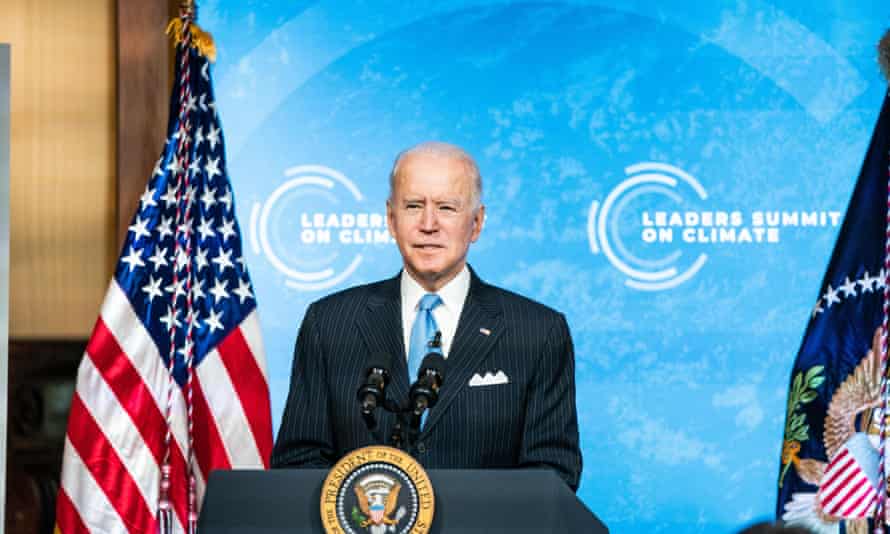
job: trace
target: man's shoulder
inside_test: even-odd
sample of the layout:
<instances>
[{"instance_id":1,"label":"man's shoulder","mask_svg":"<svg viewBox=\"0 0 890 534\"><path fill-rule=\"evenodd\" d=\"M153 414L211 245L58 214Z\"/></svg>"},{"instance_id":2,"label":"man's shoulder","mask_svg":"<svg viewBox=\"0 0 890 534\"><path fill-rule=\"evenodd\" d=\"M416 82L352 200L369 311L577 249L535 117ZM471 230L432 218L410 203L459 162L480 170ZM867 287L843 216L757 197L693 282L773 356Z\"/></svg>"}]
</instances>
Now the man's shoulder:
<instances>
[{"instance_id":1,"label":"man's shoulder","mask_svg":"<svg viewBox=\"0 0 890 534\"><path fill-rule=\"evenodd\" d=\"M534 319L555 319L563 315L561 312L547 305L519 293L494 285L483 283L487 291L496 296L504 310L509 313L511 312L518 313Z\"/></svg>"},{"instance_id":2,"label":"man's shoulder","mask_svg":"<svg viewBox=\"0 0 890 534\"><path fill-rule=\"evenodd\" d=\"M386 279L355 286L343 289L325 296L313 302L310 306L319 311L340 307L345 305L354 306L365 302L373 296L380 296L389 293L393 284L393 279Z\"/></svg>"}]
</instances>

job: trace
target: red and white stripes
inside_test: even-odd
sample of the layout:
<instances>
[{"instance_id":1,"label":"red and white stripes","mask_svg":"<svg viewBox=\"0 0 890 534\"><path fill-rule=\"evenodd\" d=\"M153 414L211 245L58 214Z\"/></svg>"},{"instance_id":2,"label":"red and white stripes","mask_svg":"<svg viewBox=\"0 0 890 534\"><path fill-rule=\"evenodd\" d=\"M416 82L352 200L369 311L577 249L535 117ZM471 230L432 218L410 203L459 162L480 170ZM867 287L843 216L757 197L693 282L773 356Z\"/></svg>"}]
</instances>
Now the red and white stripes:
<instances>
[{"instance_id":1,"label":"red and white stripes","mask_svg":"<svg viewBox=\"0 0 890 534\"><path fill-rule=\"evenodd\" d=\"M832 459L828 466L819 490L819 499L823 512L831 516L847 518L865 518L871 516L877 500L877 494L873 481L877 482L877 477L869 478L862 465L848 447L844 446ZM865 447L871 447L866 439Z\"/></svg>"},{"instance_id":2,"label":"red and white stripes","mask_svg":"<svg viewBox=\"0 0 890 534\"><path fill-rule=\"evenodd\" d=\"M156 532L160 473L163 465L167 371L154 343L116 282L112 282L81 365L66 438L62 484L58 506L60 532ZM202 500L205 479L211 470L238 467L267 468L272 442L267 381L257 318L255 311L197 366L194 382L194 437L196 506ZM178 386L171 391L170 456L172 531L185 533L188 520L188 500L186 450L188 437L185 395Z\"/></svg>"}]
</instances>

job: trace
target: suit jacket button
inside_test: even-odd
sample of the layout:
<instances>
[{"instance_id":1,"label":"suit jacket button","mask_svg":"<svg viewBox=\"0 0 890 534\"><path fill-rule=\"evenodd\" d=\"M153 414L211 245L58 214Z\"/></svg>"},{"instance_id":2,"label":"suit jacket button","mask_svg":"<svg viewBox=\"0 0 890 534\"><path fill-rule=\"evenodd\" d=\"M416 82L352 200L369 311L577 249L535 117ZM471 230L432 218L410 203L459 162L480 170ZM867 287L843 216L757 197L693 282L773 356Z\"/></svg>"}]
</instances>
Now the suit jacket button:
<instances>
[{"instance_id":1,"label":"suit jacket button","mask_svg":"<svg viewBox=\"0 0 890 534\"><path fill-rule=\"evenodd\" d=\"M419 453L424 453L427 451L427 447L426 446L423 442L419 442L417 445L417 449Z\"/></svg>"}]
</instances>

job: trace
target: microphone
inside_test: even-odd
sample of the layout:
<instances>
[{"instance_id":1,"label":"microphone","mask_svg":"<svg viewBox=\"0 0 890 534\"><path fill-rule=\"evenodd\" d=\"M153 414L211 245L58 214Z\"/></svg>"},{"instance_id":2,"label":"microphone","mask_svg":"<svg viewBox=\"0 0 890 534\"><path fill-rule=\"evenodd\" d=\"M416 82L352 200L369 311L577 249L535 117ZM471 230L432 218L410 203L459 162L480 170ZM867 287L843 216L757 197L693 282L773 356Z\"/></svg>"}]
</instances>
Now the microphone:
<instances>
[{"instance_id":1,"label":"microphone","mask_svg":"<svg viewBox=\"0 0 890 534\"><path fill-rule=\"evenodd\" d=\"M437 330L434 335L433 339L428 342L428 347L431 349L438 349L432 352L437 352L441 353L442 347L442 332Z\"/></svg>"},{"instance_id":2,"label":"microphone","mask_svg":"<svg viewBox=\"0 0 890 534\"><path fill-rule=\"evenodd\" d=\"M411 386L409 394L410 406L413 415L412 420L412 426L419 428L422 414L433 407L437 403L439 390L444 380L445 357L437 352L431 352L425 356L421 364L417 381Z\"/></svg>"},{"instance_id":3,"label":"microphone","mask_svg":"<svg viewBox=\"0 0 890 534\"><path fill-rule=\"evenodd\" d=\"M385 403L385 389L390 380L390 371L391 357L388 353L378 352L370 356L366 370L366 377L364 382L357 391L357 398L360 404L362 415L370 430L376 429L376 421L374 417L374 412L378 406Z\"/></svg>"}]
</instances>

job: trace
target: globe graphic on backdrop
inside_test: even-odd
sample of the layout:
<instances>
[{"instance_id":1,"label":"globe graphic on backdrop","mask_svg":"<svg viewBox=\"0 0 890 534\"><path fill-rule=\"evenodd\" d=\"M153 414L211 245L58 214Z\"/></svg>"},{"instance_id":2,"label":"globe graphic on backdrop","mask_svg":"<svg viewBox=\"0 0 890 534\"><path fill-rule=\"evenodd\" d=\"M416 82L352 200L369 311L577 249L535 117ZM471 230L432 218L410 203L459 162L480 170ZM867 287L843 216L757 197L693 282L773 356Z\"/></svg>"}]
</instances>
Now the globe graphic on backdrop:
<instances>
[{"instance_id":1,"label":"globe graphic on backdrop","mask_svg":"<svg viewBox=\"0 0 890 534\"><path fill-rule=\"evenodd\" d=\"M726 244L691 242L650 243L642 240L643 212L843 209L877 111L873 101L854 101L866 83L850 74L854 93L839 98L848 108L815 105L783 79L723 44L721 36L696 32L696 20L683 24L669 12L637 13L594 5L506 3L439 11L372 34L353 29L348 12L329 22L331 34L355 32L355 42L288 90L274 107L261 113L239 103L238 72L258 87L286 74L259 71L246 45L232 45L233 58L221 61L220 111L224 125L238 137L229 155L242 227L254 227L254 206L263 206L293 167L322 166L348 178L362 195L316 188L277 206L270 232L280 259L318 273L330 267L332 281L361 254L361 263L335 284L317 289L286 285L287 277L268 262L259 246L247 251L260 309L269 360L274 422L278 422L286 394L296 329L308 304L331 291L395 275L401 264L394 244L383 239L358 245L337 240L341 227L334 227L330 243L312 243L313 259L301 257L302 212L344 215L384 217L390 167L397 152L423 140L438 139L459 144L475 156L484 177L485 231L470 252L470 263L485 280L526 295L566 313L575 344L578 408L585 465L579 496L618 533L648 528L682 532L708 531L718 524L729 528L773 510L787 377L836 229L784 230L780 243ZM703 255L708 258L692 276L665 292L628 289L625 276L591 246L588 225L592 204L601 202L628 177L627 168L647 162L669 165L696 178L706 197L687 189L649 189L624 199L604 235L639 266L670 262L682 271ZM263 57L286 73L311 54L304 41L273 37L282 57ZM271 16L255 23L273 32L283 21ZM789 298L767 303L761 295L782 293ZM807 176L805 189L787 182ZM812 78L825 77L810 64ZM800 80L810 80L789 64Z\"/></svg>"}]
</instances>

